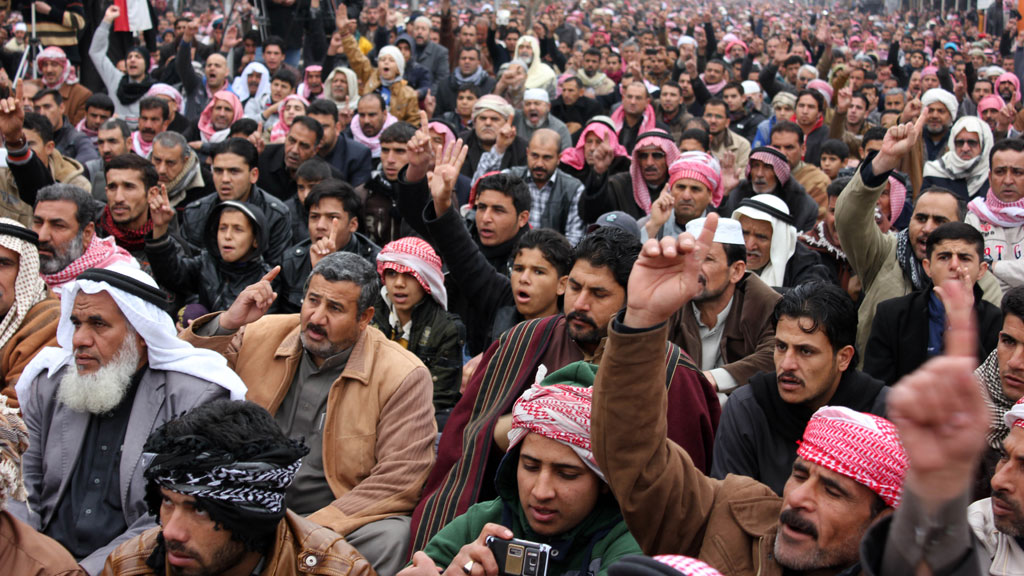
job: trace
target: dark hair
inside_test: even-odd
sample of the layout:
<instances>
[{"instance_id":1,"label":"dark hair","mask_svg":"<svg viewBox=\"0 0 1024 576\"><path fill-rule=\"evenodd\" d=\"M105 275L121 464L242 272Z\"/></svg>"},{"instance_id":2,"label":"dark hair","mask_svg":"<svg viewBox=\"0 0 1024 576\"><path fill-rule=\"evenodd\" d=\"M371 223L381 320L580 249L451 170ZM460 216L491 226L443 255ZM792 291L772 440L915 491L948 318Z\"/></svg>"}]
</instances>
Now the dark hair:
<instances>
[{"instance_id":1,"label":"dark hair","mask_svg":"<svg viewBox=\"0 0 1024 576\"><path fill-rule=\"evenodd\" d=\"M573 255L573 262L584 261L595 267L609 268L615 280L623 289L627 288L629 275L640 252L642 245L639 238L621 229L609 226L602 226L590 233L585 235L575 247Z\"/></svg>"},{"instance_id":2,"label":"dark hair","mask_svg":"<svg viewBox=\"0 0 1024 576\"><path fill-rule=\"evenodd\" d=\"M23 128L38 133L41 139L43 144L54 141L54 130L52 124L47 117L41 114L33 112L26 112L23 123Z\"/></svg>"},{"instance_id":3,"label":"dark hair","mask_svg":"<svg viewBox=\"0 0 1024 576\"><path fill-rule=\"evenodd\" d=\"M726 255L727 260L726 261L728 266L740 261L746 263L747 255L745 244L723 243L721 244Z\"/></svg>"},{"instance_id":4,"label":"dark hair","mask_svg":"<svg viewBox=\"0 0 1024 576\"><path fill-rule=\"evenodd\" d=\"M826 188L827 197L831 198L834 197L838 197L852 179L852 176L839 176Z\"/></svg>"},{"instance_id":5,"label":"dark hair","mask_svg":"<svg viewBox=\"0 0 1024 576\"><path fill-rule=\"evenodd\" d=\"M262 43L262 47L264 51L270 46L277 46L284 53L286 44L283 38L275 35L271 35L266 38Z\"/></svg>"},{"instance_id":6,"label":"dark hair","mask_svg":"<svg viewBox=\"0 0 1024 576\"><path fill-rule=\"evenodd\" d=\"M142 98L139 102L140 114L142 110L148 110L159 109L161 113L161 118L165 121L169 120L170 114L170 108L168 102L162 98L155 96L153 96Z\"/></svg>"},{"instance_id":7,"label":"dark hair","mask_svg":"<svg viewBox=\"0 0 1024 576\"><path fill-rule=\"evenodd\" d=\"M335 124L338 122L339 117L337 105L335 103L321 98L313 100L307 108L306 113L307 116L315 115L322 116L330 116Z\"/></svg>"},{"instance_id":8,"label":"dark hair","mask_svg":"<svg viewBox=\"0 0 1024 576\"><path fill-rule=\"evenodd\" d=\"M714 64L720 65L723 69L723 73L727 73L728 67L725 61L719 58L712 58L706 63L705 68L706 70L707 65Z\"/></svg>"},{"instance_id":9,"label":"dark hair","mask_svg":"<svg viewBox=\"0 0 1024 576\"><path fill-rule=\"evenodd\" d=\"M806 62L804 58L798 55L791 55L785 60L783 64L783 68L787 68L794 65L798 65L802 66Z\"/></svg>"},{"instance_id":10,"label":"dark hair","mask_svg":"<svg viewBox=\"0 0 1024 576\"><path fill-rule=\"evenodd\" d=\"M332 173L330 164L318 156L314 156L301 164L296 171L295 178L297 180L301 178L307 181L318 183L331 178Z\"/></svg>"},{"instance_id":11,"label":"dark hair","mask_svg":"<svg viewBox=\"0 0 1024 576\"><path fill-rule=\"evenodd\" d=\"M284 468L309 452L302 440L290 440L266 410L253 402L223 399L201 404L157 428L146 440L144 451L156 455L144 473L146 479L145 500L151 514L158 517L162 500L160 486L155 479L165 470L180 467L194 468L199 472L221 463L244 462L263 462ZM239 505L226 503L210 498L195 496L197 508L206 511L214 522L230 532L232 540L242 543L248 551L263 552L271 546L284 510L278 515L249 513Z\"/></svg>"},{"instance_id":12,"label":"dark hair","mask_svg":"<svg viewBox=\"0 0 1024 576\"><path fill-rule=\"evenodd\" d=\"M599 58L603 57L599 49L591 47L586 50L583 54L583 56L596 56Z\"/></svg>"},{"instance_id":13,"label":"dark hair","mask_svg":"<svg viewBox=\"0 0 1024 576\"><path fill-rule=\"evenodd\" d=\"M215 159L219 154L230 153L242 157L250 170L258 166L258 152L256 148L248 139L234 137L236 138L230 138L214 146L210 153L211 160Z\"/></svg>"},{"instance_id":14,"label":"dark hair","mask_svg":"<svg viewBox=\"0 0 1024 576\"><path fill-rule=\"evenodd\" d=\"M1004 138L1004 139L997 141L993 146L990 152L989 160L990 168L996 152L1007 151L1024 152L1024 139L1016 138Z\"/></svg>"},{"instance_id":15,"label":"dark hair","mask_svg":"<svg viewBox=\"0 0 1024 576\"><path fill-rule=\"evenodd\" d=\"M785 292L774 308L772 319L773 328L777 329L777 325L781 317L797 319L808 318L813 324L807 329L800 327L805 334L812 334L821 329L833 348L833 357L845 346L855 347L858 323L857 307L845 291L835 284L817 281L799 285ZM850 366L857 366L857 353L855 348Z\"/></svg>"},{"instance_id":16,"label":"dark hair","mask_svg":"<svg viewBox=\"0 0 1024 576\"><path fill-rule=\"evenodd\" d=\"M360 294L357 301L357 314L360 316L373 306L374 302L380 297L379 290L379 277L374 266L360 255L350 252L341 251L332 253L324 257L312 270L305 283L304 292L308 292L311 277L318 275L330 282L351 282L360 287Z\"/></svg>"},{"instance_id":17,"label":"dark hair","mask_svg":"<svg viewBox=\"0 0 1024 576\"><path fill-rule=\"evenodd\" d=\"M725 108L727 115L728 113L728 105L721 98L717 97L713 97L706 101L704 107L706 111L708 107L712 106L721 107Z\"/></svg>"},{"instance_id":18,"label":"dark hair","mask_svg":"<svg viewBox=\"0 0 1024 576\"><path fill-rule=\"evenodd\" d=\"M66 201L73 202L76 206L76 218L80 234L84 227L94 220L102 205L95 201L90 193L76 186L62 183L56 183L44 187L39 190L36 197L35 208L42 202L53 201Z\"/></svg>"},{"instance_id":19,"label":"dark hair","mask_svg":"<svg viewBox=\"0 0 1024 576\"><path fill-rule=\"evenodd\" d=\"M916 211L916 205L925 194L935 193L936 194L946 194L954 198L957 204L957 217L958 221L963 222L966 216L967 210L967 203L958 195L949 189L938 186L932 186L921 191L913 202L913 211Z\"/></svg>"},{"instance_id":20,"label":"dark hair","mask_svg":"<svg viewBox=\"0 0 1024 576\"><path fill-rule=\"evenodd\" d=\"M926 242L926 257L930 259L936 245L941 242L947 240L962 240L971 243L975 245L979 261L984 257L984 238L980 232L972 226L963 222L947 222L937 227L930 233Z\"/></svg>"},{"instance_id":21,"label":"dark hair","mask_svg":"<svg viewBox=\"0 0 1024 576\"><path fill-rule=\"evenodd\" d=\"M563 86L568 83L574 83L578 89L583 90L583 83L581 79L576 76L570 76L562 81Z\"/></svg>"},{"instance_id":22,"label":"dark hair","mask_svg":"<svg viewBox=\"0 0 1024 576\"><path fill-rule=\"evenodd\" d=\"M322 125L316 120L304 115L302 115L295 118L292 124L289 128L289 133L295 125L300 124L307 128L315 134L315 145L319 146L324 136L324 130Z\"/></svg>"},{"instance_id":23,"label":"dark hair","mask_svg":"<svg viewBox=\"0 0 1024 576\"><path fill-rule=\"evenodd\" d=\"M456 96L461 93L466 91L472 92L478 99L481 95L481 88L475 84L470 83L466 82L459 85L456 90Z\"/></svg>"},{"instance_id":24,"label":"dark hair","mask_svg":"<svg viewBox=\"0 0 1024 576\"><path fill-rule=\"evenodd\" d=\"M53 97L54 101L57 106L61 106L63 103L63 98L58 89L49 88L40 91L35 94L32 98L33 103L37 102L43 98L49 96Z\"/></svg>"},{"instance_id":25,"label":"dark hair","mask_svg":"<svg viewBox=\"0 0 1024 576\"><path fill-rule=\"evenodd\" d=\"M843 160L849 158L850 154L849 146L843 141L838 139L830 138L823 143L821 149L821 154L829 154L837 157Z\"/></svg>"},{"instance_id":26,"label":"dark hair","mask_svg":"<svg viewBox=\"0 0 1024 576\"><path fill-rule=\"evenodd\" d=\"M862 138L861 145L861 150L866 149L868 143L876 140L883 141L886 133L887 129L877 126L873 126L866 131Z\"/></svg>"},{"instance_id":27,"label":"dark hair","mask_svg":"<svg viewBox=\"0 0 1024 576\"><path fill-rule=\"evenodd\" d=\"M130 135L131 131L126 121L119 118L112 118L105 121L99 128L99 130L111 130L116 129L120 131L123 138L127 139Z\"/></svg>"},{"instance_id":28,"label":"dark hair","mask_svg":"<svg viewBox=\"0 0 1024 576\"><path fill-rule=\"evenodd\" d=\"M476 53L478 58L482 58L481 52L479 48L475 46L469 46L463 45L458 52L458 57L462 58L461 57L462 53L468 51Z\"/></svg>"},{"instance_id":29,"label":"dark hair","mask_svg":"<svg viewBox=\"0 0 1024 576\"><path fill-rule=\"evenodd\" d=\"M386 128L382 131L379 139L381 144L388 143L408 143L416 133L417 129L409 123L403 121L399 121Z\"/></svg>"},{"instance_id":30,"label":"dark hair","mask_svg":"<svg viewBox=\"0 0 1024 576\"><path fill-rule=\"evenodd\" d=\"M860 99L864 103L865 109L869 109L870 103L867 97L863 91L857 91L852 96L853 99Z\"/></svg>"},{"instance_id":31,"label":"dark hair","mask_svg":"<svg viewBox=\"0 0 1024 576\"><path fill-rule=\"evenodd\" d=\"M699 116L694 116L687 120L684 126L686 130L695 129L690 126L695 125L699 126L699 128L696 128L708 134L710 128L708 122Z\"/></svg>"},{"instance_id":32,"label":"dark hair","mask_svg":"<svg viewBox=\"0 0 1024 576\"><path fill-rule=\"evenodd\" d=\"M537 249L542 253L544 258L554 267L559 277L567 275L572 267L573 257L573 248L564 235L552 229L542 228L531 230L522 235L517 242L512 253L517 256L521 251L528 249Z\"/></svg>"},{"instance_id":33,"label":"dark hair","mask_svg":"<svg viewBox=\"0 0 1024 576\"><path fill-rule=\"evenodd\" d=\"M801 127L794 122L787 120L783 120L777 122L770 132L770 138L779 133L789 133L796 134L798 138L798 144L803 145L804 143L804 133Z\"/></svg>"},{"instance_id":34,"label":"dark hair","mask_svg":"<svg viewBox=\"0 0 1024 576\"><path fill-rule=\"evenodd\" d=\"M298 83L298 79L295 73L286 68L282 67L272 77L271 81L278 80L287 83L294 89Z\"/></svg>"},{"instance_id":35,"label":"dark hair","mask_svg":"<svg viewBox=\"0 0 1024 576\"><path fill-rule=\"evenodd\" d=\"M743 85L739 82L735 81L731 81L726 84L721 90L720 94L724 94L724 90L732 89L736 90L742 97L744 93Z\"/></svg>"},{"instance_id":36,"label":"dark hair","mask_svg":"<svg viewBox=\"0 0 1024 576\"><path fill-rule=\"evenodd\" d=\"M675 81L670 80L663 83L660 88L662 92L666 87L673 88L677 90L681 93L681 87L679 83Z\"/></svg>"},{"instance_id":37,"label":"dark hair","mask_svg":"<svg viewBox=\"0 0 1024 576\"><path fill-rule=\"evenodd\" d=\"M365 99L373 100L379 103L382 112L386 112L388 110L386 102L380 94L375 92L372 92L362 95L358 101L361 102Z\"/></svg>"},{"instance_id":38,"label":"dark hair","mask_svg":"<svg viewBox=\"0 0 1024 576\"><path fill-rule=\"evenodd\" d=\"M346 213L351 217L361 217L362 202L350 184L344 181L328 177L314 185L303 203L307 213L320 203L324 198L335 198L341 202Z\"/></svg>"},{"instance_id":39,"label":"dark hair","mask_svg":"<svg viewBox=\"0 0 1024 576\"><path fill-rule=\"evenodd\" d=\"M681 135L679 141L690 139L697 140L701 145L704 151L707 152L710 148L710 138L707 132L701 129L691 128L684 131Z\"/></svg>"},{"instance_id":40,"label":"dark hair","mask_svg":"<svg viewBox=\"0 0 1024 576\"><path fill-rule=\"evenodd\" d=\"M823 112L826 106L825 98L819 91L811 89L804 89L799 92L797 96L797 101L804 96L811 96L815 100L819 113Z\"/></svg>"},{"instance_id":41,"label":"dark hair","mask_svg":"<svg viewBox=\"0 0 1024 576\"><path fill-rule=\"evenodd\" d=\"M103 169L104 175L108 174L110 170L134 170L141 173L143 183L146 190L158 185L159 180L159 176L157 171L153 164L148 160L133 153L127 153L112 157L110 161L104 163Z\"/></svg>"},{"instance_id":42,"label":"dark hair","mask_svg":"<svg viewBox=\"0 0 1024 576\"><path fill-rule=\"evenodd\" d=\"M522 179L507 173L498 173L483 177L476 183L477 199L484 190L492 190L500 193L512 199L514 208L517 214L532 209L532 198L528 186Z\"/></svg>"},{"instance_id":43,"label":"dark hair","mask_svg":"<svg viewBox=\"0 0 1024 576\"><path fill-rule=\"evenodd\" d=\"M259 123L254 119L242 117L231 124L229 128L229 136L234 137L241 135L247 137L257 132L259 128Z\"/></svg>"},{"instance_id":44,"label":"dark hair","mask_svg":"<svg viewBox=\"0 0 1024 576\"><path fill-rule=\"evenodd\" d=\"M115 111L115 107L113 101L108 95L101 93L94 93L84 102L84 109L87 110L91 107L95 107L113 114Z\"/></svg>"},{"instance_id":45,"label":"dark hair","mask_svg":"<svg viewBox=\"0 0 1024 576\"><path fill-rule=\"evenodd\" d=\"M1020 319L1024 320L1024 286L1015 286L1007 291L1004 296L1001 303L1001 308L1004 318L1008 315L1012 315Z\"/></svg>"}]
</instances>

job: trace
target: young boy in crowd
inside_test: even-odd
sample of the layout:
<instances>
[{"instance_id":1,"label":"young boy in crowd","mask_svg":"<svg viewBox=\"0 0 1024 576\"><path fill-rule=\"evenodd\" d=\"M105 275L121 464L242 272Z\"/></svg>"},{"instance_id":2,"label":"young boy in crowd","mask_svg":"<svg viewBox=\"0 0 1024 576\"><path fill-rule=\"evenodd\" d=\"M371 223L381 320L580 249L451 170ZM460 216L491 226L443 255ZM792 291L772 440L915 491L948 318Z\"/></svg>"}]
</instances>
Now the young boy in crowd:
<instances>
[{"instance_id":1,"label":"young boy in crowd","mask_svg":"<svg viewBox=\"0 0 1024 576\"><path fill-rule=\"evenodd\" d=\"M850 155L849 147L842 140L836 139L828 139L822 144L820 166L830 180L835 181L839 174L839 171L846 166Z\"/></svg>"},{"instance_id":2,"label":"young boy in crowd","mask_svg":"<svg viewBox=\"0 0 1024 576\"><path fill-rule=\"evenodd\" d=\"M295 174L297 189L297 194L285 202L291 211L292 235L292 242L299 243L308 239L309 235L307 220L307 211L304 204L307 197L314 186L325 180L331 178L331 166L321 158L314 156L300 165Z\"/></svg>"},{"instance_id":3,"label":"young boy in crowd","mask_svg":"<svg viewBox=\"0 0 1024 576\"><path fill-rule=\"evenodd\" d=\"M459 398L462 372L462 349L465 339L465 329L457 315L447 313L447 294L444 284L441 260L427 242L415 237L406 237L386 244L377 257L377 269L382 281L381 294L372 323L391 340L396 341L419 358L430 371L434 385L433 399L438 430L442 430L449 414Z\"/></svg>"}]
</instances>

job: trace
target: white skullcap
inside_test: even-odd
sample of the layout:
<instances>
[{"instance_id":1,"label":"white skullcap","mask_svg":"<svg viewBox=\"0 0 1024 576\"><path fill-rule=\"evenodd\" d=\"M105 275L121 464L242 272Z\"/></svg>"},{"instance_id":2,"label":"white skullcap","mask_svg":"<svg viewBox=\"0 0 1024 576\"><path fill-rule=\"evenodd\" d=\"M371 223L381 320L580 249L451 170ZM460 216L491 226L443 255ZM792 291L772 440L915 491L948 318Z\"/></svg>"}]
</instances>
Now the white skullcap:
<instances>
[{"instance_id":1,"label":"white skullcap","mask_svg":"<svg viewBox=\"0 0 1024 576\"><path fill-rule=\"evenodd\" d=\"M719 218L717 228L712 242L726 244L745 245L742 229L741 225L739 221L731 218ZM704 226L706 218L702 217L688 222L685 227L686 232L690 233L695 236L699 235Z\"/></svg>"},{"instance_id":2,"label":"white skullcap","mask_svg":"<svg viewBox=\"0 0 1024 576\"><path fill-rule=\"evenodd\" d=\"M523 101L540 101L550 103L550 99L547 90L540 88L532 88L524 91Z\"/></svg>"}]
</instances>

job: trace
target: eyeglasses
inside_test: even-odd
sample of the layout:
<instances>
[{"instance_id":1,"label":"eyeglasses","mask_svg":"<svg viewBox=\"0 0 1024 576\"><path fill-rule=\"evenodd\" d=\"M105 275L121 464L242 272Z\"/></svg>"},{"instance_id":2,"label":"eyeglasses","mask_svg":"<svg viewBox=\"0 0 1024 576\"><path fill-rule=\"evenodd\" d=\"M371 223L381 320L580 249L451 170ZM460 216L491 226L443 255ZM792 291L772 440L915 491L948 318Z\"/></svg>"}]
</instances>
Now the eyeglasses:
<instances>
[{"instance_id":1,"label":"eyeglasses","mask_svg":"<svg viewBox=\"0 0 1024 576\"><path fill-rule=\"evenodd\" d=\"M980 141L972 139L955 139L954 144L956 148L960 148L966 146L970 148L976 148L980 147Z\"/></svg>"},{"instance_id":2,"label":"eyeglasses","mask_svg":"<svg viewBox=\"0 0 1024 576\"><path fill-rule=\"evenodd\" d=\"M665 159L666 156L664 152L649 152L651 153L643 152L638 152L637 154L638 160L645 160L649 158L656 160L660 160Z\"/></svg>"}]
</instances>

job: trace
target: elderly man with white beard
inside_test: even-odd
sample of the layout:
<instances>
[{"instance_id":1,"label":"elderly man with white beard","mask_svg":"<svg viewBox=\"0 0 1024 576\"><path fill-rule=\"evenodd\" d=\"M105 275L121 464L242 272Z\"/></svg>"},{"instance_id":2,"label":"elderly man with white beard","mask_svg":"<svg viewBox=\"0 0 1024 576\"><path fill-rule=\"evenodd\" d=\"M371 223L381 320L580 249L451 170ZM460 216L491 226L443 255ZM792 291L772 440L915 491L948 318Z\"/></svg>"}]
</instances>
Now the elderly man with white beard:
<instances>
[{"instance_id":1,"label":"elderly man with white beard","mask_svg":"<svg viewBox=\"0 0 1024 576\"><path fill-rule=\"evenodd\" d=\"M166 297L148 275L128 266L116 265L108 269L88 269L63 288L57 336L59 347L45 348L28 364L16 388L30 436L30 447L23 460L29 507L11 511L36 529L61 543L91 575L99 573L108 554L123 542L156 525L145 501L143 442L152 431L174 417L199 405L222 398L243 399L247 388L222 357L179 340L171 318L162 310Z\"/></svg>"}]
</instances>

